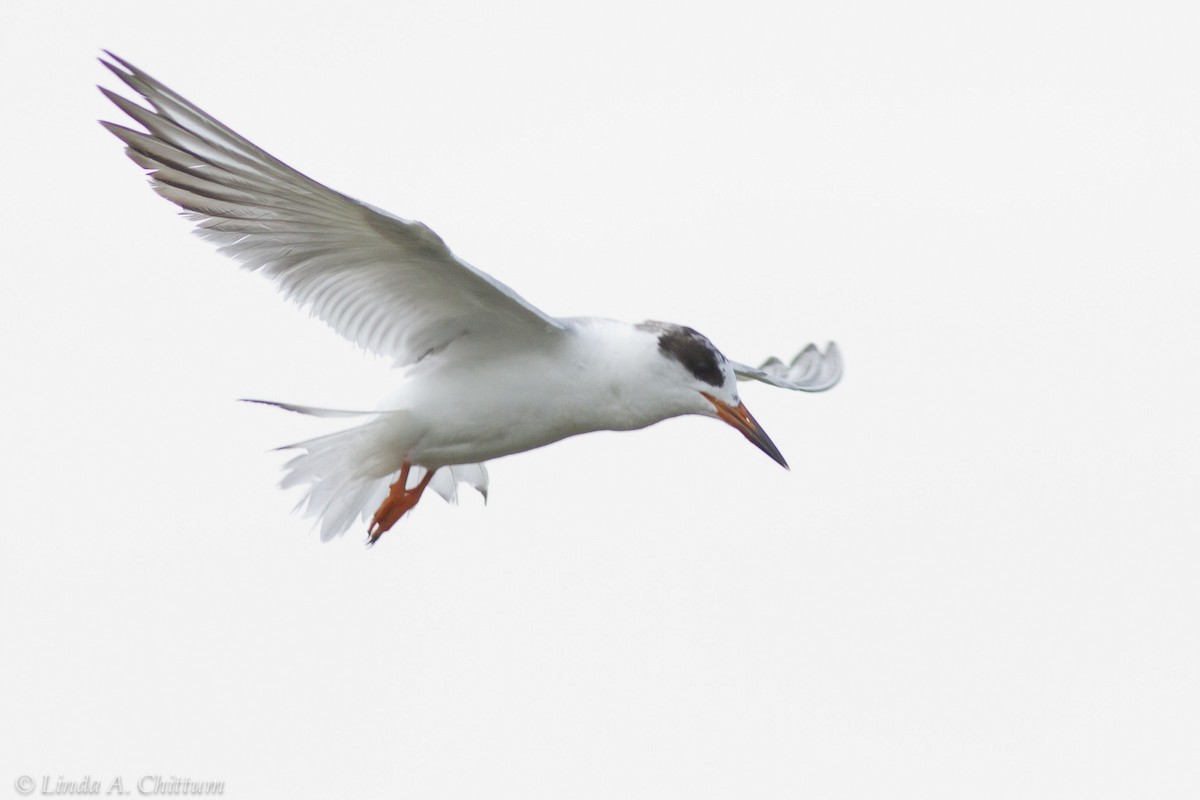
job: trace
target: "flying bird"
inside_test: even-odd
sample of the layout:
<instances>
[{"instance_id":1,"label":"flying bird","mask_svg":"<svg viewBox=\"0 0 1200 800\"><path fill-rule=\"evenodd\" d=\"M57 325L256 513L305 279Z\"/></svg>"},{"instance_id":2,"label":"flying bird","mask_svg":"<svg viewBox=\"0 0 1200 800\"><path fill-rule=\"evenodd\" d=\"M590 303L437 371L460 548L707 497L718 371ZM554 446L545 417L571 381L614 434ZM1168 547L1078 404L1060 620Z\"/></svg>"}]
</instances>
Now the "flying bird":
<instances>
[{"instance_id":1,"label":"flying bird","mask_svg":"<svg viewBox=\"0 0 1200 800\"><path fill-rule=\"evenodd\" d=\"M199 236L216 244L219 251L272 280L283 294L362 349L392 359L402 372L394 391L372 412L342 411L279 403L268 404L312 416L352 419L350 428L285 447L298 452L286 465L282 487L304 487L299 508L318 521L323 541L343 534L362 518L371 544L416 505L427 487L451 501L462 482L487 495L488 478L484 462L591 431L640 429L672 417L693 414L721 419L786 469L784 457L738 397L737 380L751 379L792 390L819 392L832 388L843 374L841 355L832 341L823 351L810 343L789 364L772 357L756 368L727 359L707 338L689 327L657 321L628 324L598 317L558 318L543 312L507 286L457 257L431 229L335 191L281 162L140 69L107 51L102 63L151 106L147 108L105 88L103 94L145 130L140 131L105 121L100 123L124 143L128 157L147 172L154 191L179 206Z\"/></svg>"}]
</instances>

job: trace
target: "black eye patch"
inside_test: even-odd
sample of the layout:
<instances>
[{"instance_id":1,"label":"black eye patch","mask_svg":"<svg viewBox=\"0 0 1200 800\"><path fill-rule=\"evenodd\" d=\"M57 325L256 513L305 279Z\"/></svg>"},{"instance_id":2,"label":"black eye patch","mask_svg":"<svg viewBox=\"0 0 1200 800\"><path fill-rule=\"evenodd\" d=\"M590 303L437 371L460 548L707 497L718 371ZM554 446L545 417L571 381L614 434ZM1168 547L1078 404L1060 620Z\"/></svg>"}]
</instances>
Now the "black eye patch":
<instances>
[{"instance_id":1,"label":"black eye patch","mask_svg":"<svg viewBox=\"0 0 1200 800\"><path fill-rule=\"evenodd\" d=\"M658 340L658 347L663 353L679 362L698 379L716 387L723 385L725 377L718 354L706 338L691 328L676 326L671 326L662 331Z\"/></svg>"}]
</instances>

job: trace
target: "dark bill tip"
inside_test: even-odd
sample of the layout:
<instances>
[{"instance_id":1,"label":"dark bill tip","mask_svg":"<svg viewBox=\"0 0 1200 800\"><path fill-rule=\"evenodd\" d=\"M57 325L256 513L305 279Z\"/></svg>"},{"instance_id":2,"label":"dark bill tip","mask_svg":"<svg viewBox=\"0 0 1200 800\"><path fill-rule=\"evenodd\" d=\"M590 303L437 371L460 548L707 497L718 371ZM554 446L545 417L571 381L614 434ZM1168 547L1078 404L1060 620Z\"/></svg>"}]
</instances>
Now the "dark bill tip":
<instances>
[{"instance_id":1,"label":"dark bill tip","mask_svg":"<svg viewBox=\"0 0 1200 800\"><path fill-rule=\"evenodd\" d=\"M747 439L770 457L783 468L790 469L782 454L763 429L746 408L744 403L739 403L736 407L717 399L706 393L700 393L714 406L720 419L736 429Z\"/></svg>"}]
</instances>

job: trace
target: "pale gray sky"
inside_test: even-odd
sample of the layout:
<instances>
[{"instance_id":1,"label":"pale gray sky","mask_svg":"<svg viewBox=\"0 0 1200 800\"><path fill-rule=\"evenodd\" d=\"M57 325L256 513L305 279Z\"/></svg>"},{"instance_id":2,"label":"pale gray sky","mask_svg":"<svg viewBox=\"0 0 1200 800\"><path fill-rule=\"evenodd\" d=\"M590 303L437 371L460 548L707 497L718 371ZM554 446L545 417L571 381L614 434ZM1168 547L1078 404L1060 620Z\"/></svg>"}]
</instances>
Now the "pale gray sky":
<instances>
[{"instance_id":1,"label":"pale gray sky","mask_svg":"<svg viewBox=\"0 0 1200 800\"><path fill-rule=\"evenodd\" d=\"M225 797L823 797L1195 797L1200 791L1198 416L1200 205L1200 11L1183 3L629 4L337 3L302 11L265 3L8 3L0 11L6 122L0 134L8 289L0 299L4 367L0 527L0 786L27 776L134 780L147 773L226 781ZM370 551L358 534L323 546L275 485L283 458L269 449L320 432L314 421L233 402L247 396L336 406L369 403L392 376L192 236L94 120L117 117L93 86L117 84L94 60L104 46L133 61L287 162L340 190L434 227L456 251L550 312L691 324L738 361L789 355L809 340L837 339L848 362L844 384L818 397L748 385L742 396L793 466L789 473L713 420L675 420L636 434L597 434L493 463L491 501L450 508L432 496Z\"/></svg>"}]
</instances>

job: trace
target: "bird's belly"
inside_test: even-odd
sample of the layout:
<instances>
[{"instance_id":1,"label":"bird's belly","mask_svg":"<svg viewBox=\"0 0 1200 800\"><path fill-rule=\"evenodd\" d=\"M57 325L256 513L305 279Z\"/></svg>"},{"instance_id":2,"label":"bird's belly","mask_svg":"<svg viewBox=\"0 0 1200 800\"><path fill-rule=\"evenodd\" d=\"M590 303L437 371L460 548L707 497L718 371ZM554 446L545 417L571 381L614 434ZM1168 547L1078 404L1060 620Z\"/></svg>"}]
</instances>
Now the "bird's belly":
<instances>
[{"instance_id":1,"label":"bird's belly","mask_svg":"<svg viewBox=\"0 0 1200 800\"><path fill-rule=\"evenodd\" d=\"M520 421L505 420L498 424L488 424L495 417L484 419L458 419L449 424L438 425L436 434L432 431L413 448L412 461L430 466L481 462L537 448L585 431L570 429L552 429L544 426L524 424Z\"/></svg>"},{"instance_id":2,"label":"bird's belly","mask_svg":"<svg viewBox=\"0 0 1200 800\"><path fill-rule=\"evenodd\" d=\"M418 420L424 432L413 446L410 457L413 462L431 466L480 462L537 448L574 435L599 430L624 430L643 426L653 421L633 419L609 402L602 391L568 375L552 381L531 382L519 380L522 371L487 370L423 383L420 389L404 400L404 405Z\"/></svg>"}]
</instances>

